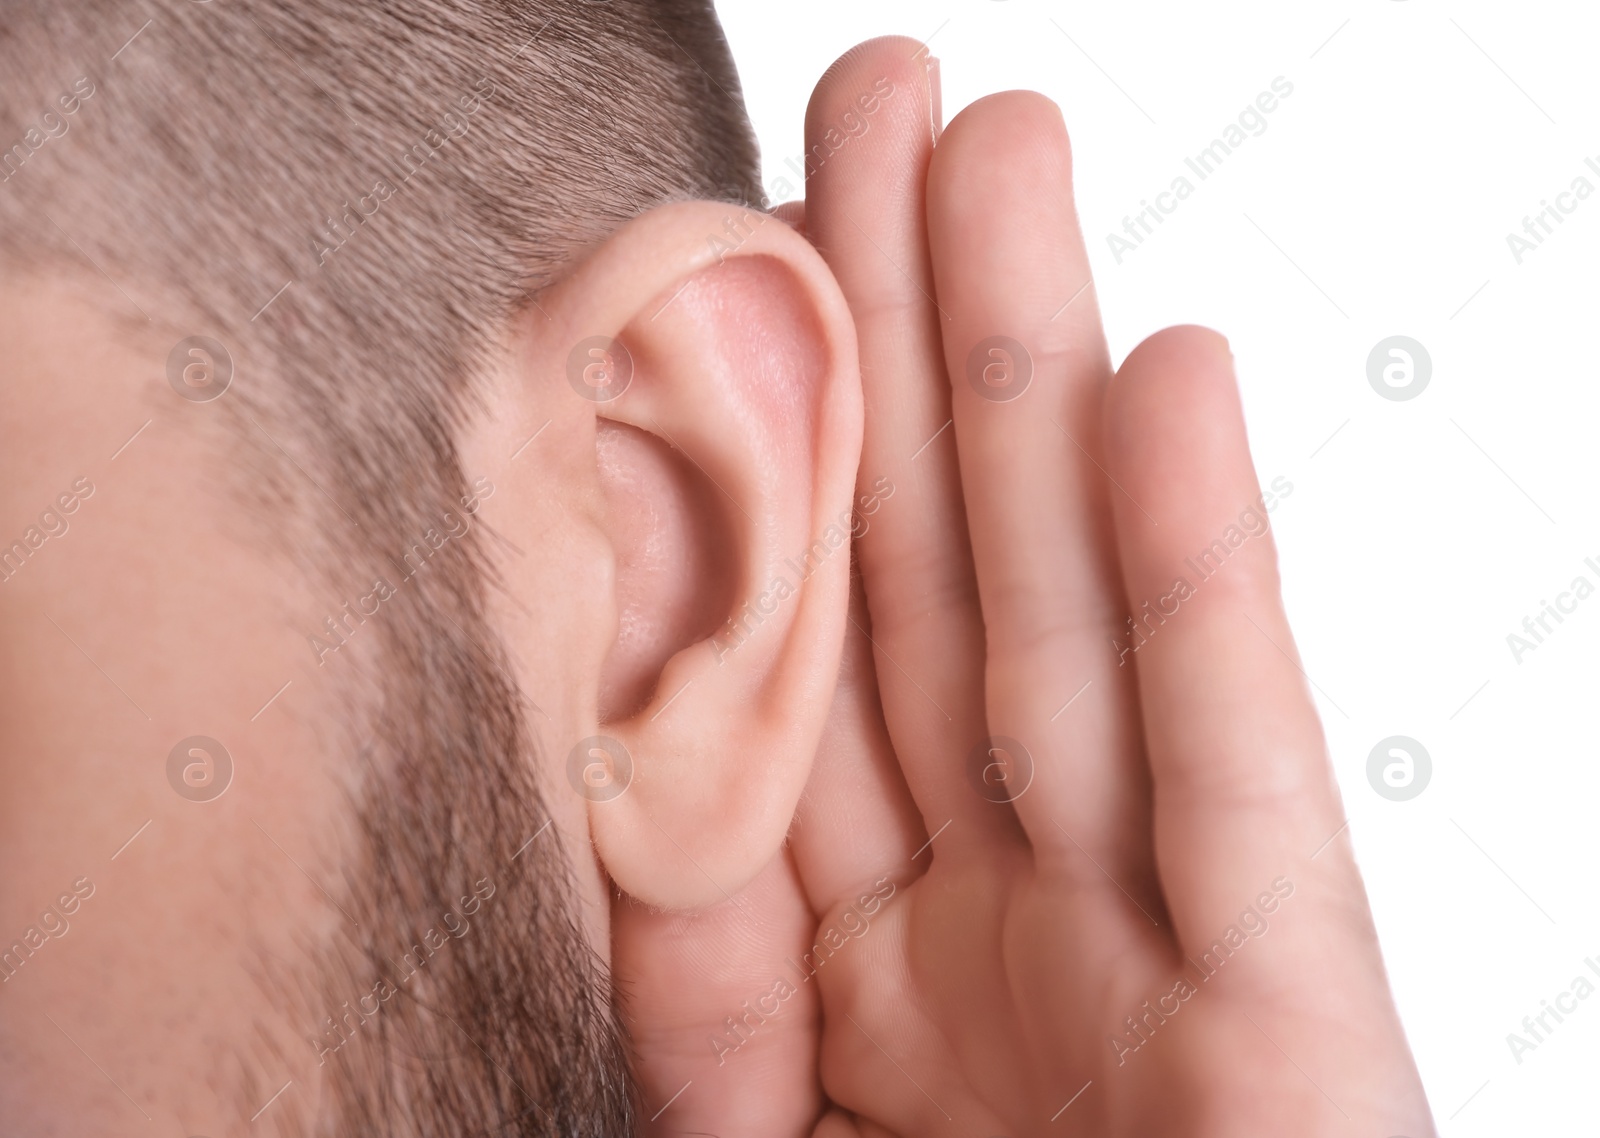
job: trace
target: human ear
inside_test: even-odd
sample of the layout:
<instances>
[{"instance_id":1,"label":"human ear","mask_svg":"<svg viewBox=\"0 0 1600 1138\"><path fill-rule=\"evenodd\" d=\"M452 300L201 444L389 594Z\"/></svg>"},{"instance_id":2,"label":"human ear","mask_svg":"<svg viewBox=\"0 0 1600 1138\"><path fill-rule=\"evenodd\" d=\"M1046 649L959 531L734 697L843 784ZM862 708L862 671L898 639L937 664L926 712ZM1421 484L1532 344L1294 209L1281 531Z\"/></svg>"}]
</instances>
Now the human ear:
<instances>
[{"instance_id":1,"label":"human ear","mask_svg":"<svg viewBox=\"0 0 1600 1138\"><path fill-rule=\"evenodd\" d=\"M603 648L572 737L549 741L574 793L586 799L591 838L608 873L621 889L649 905L680 910L722 900L746 885L780 849L807 777L836 680L847 608L852 496L861 443L862 411L854 329L846 303L819 255L775 217L734 206L689 201L662 207L622 227L539 301L545 317L534 316L543 383L557 386L569 439L590 431L596 496L595 523L606 550L591 628Z\"/></svg>"}]
</instances>

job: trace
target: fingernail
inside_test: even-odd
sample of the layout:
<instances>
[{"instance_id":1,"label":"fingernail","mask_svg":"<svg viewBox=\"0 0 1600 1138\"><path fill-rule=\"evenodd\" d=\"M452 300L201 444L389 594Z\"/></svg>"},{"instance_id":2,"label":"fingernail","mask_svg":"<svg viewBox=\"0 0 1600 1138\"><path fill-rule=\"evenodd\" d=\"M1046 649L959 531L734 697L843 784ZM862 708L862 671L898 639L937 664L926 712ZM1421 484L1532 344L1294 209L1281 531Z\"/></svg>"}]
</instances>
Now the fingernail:
<instances>
[{"instance_id":1,"label":"fingernail","mask_svg":"<svg viewBox=\"0 0 1600 1138\"><path fill-rule=\"evenodd\" d=\"M936 143L943 131L942 100L942 85L940 61L937 57L929 55L926 62L929 82L933 139Z\"/></svg>"}]
</instances>

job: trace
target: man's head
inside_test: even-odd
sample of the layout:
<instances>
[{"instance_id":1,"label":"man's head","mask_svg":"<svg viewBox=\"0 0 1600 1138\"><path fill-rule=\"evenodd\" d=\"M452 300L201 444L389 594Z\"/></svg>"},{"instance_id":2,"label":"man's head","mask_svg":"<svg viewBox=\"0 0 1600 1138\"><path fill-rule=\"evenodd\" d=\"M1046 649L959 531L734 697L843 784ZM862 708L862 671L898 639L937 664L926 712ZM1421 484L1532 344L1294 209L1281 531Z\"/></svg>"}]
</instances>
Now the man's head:
<instances>
[{"instance_id":1,"label":"man's head","mask_svg":"<svg viewBox=\"0 0 1600 1138\"><path fill-rule=\"evenodd\" d=\"M838 655L860 414L849 320L831 279L799 237L763 214L755 150L726 48L707 2L176 0L148 6L16 2L0 31L0 338L7 344L0 428L0 699L8 794L0 820L3 1092L23 1133L104 1129L149 1118L203 1132L626 1133L636 1108L606 973L609 879L641 904L688 908L733 894L773 855L801 789Z\"/></svg>"}]
</instances>

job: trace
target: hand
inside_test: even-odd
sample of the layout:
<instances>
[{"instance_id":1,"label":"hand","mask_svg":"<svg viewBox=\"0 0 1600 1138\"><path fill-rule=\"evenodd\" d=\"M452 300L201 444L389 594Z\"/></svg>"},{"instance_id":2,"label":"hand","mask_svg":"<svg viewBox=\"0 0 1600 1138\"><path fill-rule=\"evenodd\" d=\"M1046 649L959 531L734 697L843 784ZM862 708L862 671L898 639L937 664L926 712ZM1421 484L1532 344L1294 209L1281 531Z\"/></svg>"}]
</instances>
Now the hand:
<instances>
[{"instance_id":1,"label":"hand","mask_svg":"<svg viewBox=\"0 0 1600 1138\"><path fill-rule=\"evenodd\" d=\"M824 157L809 184L805 227L838 276L858 321L868 421L859 488L893 485L857 546L869 614L856 617L856 648L869 633L885 735L867 685L846 683L813 783L826 805L802 814L792 847L807 894L823 915L812 957L825 1002L820 1074L832 1104L816 1135L1426 1135L1434 1129L1391 999L1320 730L1278 595L1275 554L1249 453L1227 343L1200 328L1169 329L1140 345L1113 378L1071 196L1070 151L1059 111L1043 97L1013 92L975 103L934 143L937 99L915 42L885 39L855 50L825 76L808 113L808 148ZM884 78L896 92L869 115L858 100Z\"/></svg>"}]
</instances>

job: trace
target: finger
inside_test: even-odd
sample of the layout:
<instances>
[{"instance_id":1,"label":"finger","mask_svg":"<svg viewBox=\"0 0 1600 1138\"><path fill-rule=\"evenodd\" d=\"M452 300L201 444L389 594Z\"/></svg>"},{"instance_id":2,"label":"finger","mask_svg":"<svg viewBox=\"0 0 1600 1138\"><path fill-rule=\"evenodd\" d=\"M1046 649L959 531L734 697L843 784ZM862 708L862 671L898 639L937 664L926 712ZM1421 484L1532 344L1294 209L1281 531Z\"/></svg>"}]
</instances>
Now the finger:
<instances>
[{"instance_id":1,"label":"finger","mask_svg":"<svg viewBox=\"0 0 1600 1138\"><path fill-rule=\"evenodd\" d=\"M782 203L774 208L773 215L791 227L802 236L806 236L806 212L805 201L801 199Z\"/></svg>"},{"instance_id":2,"label":"finger","mask_svg":"<svg viewBox=\"0 0 1600 1138\"><path fill-rule=\"evenodd\" d=\"M890 741L881 711L862 582L856 575L852 578L851 610L838 683L808 784L790 833L790 847L807 894L822 924L837 903L853 900L880 877L903 883L927 867L928 860L914 857L928 838Z\"/></svg>"},{"instance_id":3,"label":"finger","mask_svg":"<svg viewBox=\"0 0 1600 1138\"><path fill-rule=\"evenodd\" d=\"M1100 454L1101 407L1110 367L1084 244L1073 206L1070 146L1059 109L1042 95L1016 91L984 99L962 112L946 130L929 170L928 225L939 299L952 318L943 328L967 516L987 632L989 730L999 738L994 764L1037 851L1108 890L1125 910L1133 895L1149 920L1156 920L1148 838L1148 778L1141 759L1131 677L1109 649L1123 610L1106 476Z\"/></svg>"},{"instance_id":4,"label":"finger","mask_svg":"<svg viewBox=\"0 0 1600 1138\"><path fill-rule=\"evenodd\" d=\"M1266 520L1285 484L1267 498L1256 483L1227 341L1203 328L1174 328L1153 336L1129 356L1112 386L1107 405L1107 463L1130 497L1114 503L1121 554L1135 622L1123 645L1140 686L1148 751L1156 789L1156 848L1163 887L1181 942L1202 950L1277 878L1293 875L1343 823L1318 719L1279 595L1275 548ZM1341 844L1320 863L1354 883Z\"/></svg>"},{"instance_id":5,"label":"finger","mask_svg":"<svg viewBox=\"0 0 1600 1138\"><path fill-rule=\"evenodd\" d=\"M981 618L977 608L954 452L947 427L950 414L924 224L923 187L934 138L930 82L920 43L893 37L864 44L837 61L818 86L807 113L807 231L834 271L856 317L867 411L857 509L870 526L857 545L872 621L871 631L882 702L891 737L929 834L940 834L934 850L985 840L1002 822L966 785L964 766L968 751L983 732Z\"/></svg>"}]
</instances>

